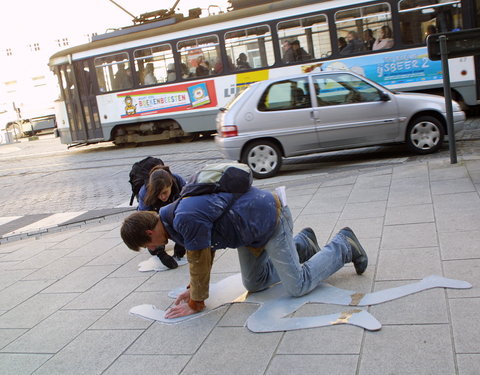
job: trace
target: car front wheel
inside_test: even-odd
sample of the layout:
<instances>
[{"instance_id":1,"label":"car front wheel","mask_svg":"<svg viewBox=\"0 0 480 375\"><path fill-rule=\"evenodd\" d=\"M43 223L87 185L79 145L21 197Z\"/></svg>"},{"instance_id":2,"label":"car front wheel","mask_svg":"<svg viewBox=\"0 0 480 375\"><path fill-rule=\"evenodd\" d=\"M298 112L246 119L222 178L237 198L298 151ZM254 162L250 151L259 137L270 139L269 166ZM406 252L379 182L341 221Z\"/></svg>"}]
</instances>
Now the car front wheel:
<instances>
[{"instance_id":1,"label":"car front wheel","mask_svg":"<svg viewBox=\"0 0 480 375\"><path fill-rule=\"evenodd\" d=\"M408 127L406 139L407 146L416 153L421 154L427 154L435 152L441 148L444 137L444 130L443 126L439 120L432 116L422 116L413 120Z\"/></svg>"},{"instance_id":2,"label":"car front wheel","mask_svg":"<svg viewBox=\"0 0 480 375\"><path fill-rule=\"evenodd\" d=\"M254 177L259 179L272 177L277 173L281 166L282 160L281 153L277 145L270 141L258 141L248 145L243 153L241 162L242 162L248 165L252 171Z\"/></svg>"}]
</instances>

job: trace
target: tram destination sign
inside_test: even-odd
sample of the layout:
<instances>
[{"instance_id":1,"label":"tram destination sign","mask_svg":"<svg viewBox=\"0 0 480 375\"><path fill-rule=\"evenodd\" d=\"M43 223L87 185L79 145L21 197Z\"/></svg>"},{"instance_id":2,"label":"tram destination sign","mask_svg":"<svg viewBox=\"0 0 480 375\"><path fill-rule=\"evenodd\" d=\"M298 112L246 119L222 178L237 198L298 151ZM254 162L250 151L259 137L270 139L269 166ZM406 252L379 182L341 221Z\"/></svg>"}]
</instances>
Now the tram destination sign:
<instances>
[{"instance_id":1,"label":"tram destination sign","mask_svg":"<svg viewBox=\"0 0 480 375\"><path fill-rule=\"evenodd\" d=\"M430 60L441 60L440 40L440 36L444 35L446 37L447 57L452 58L462 57L480 54L480 28L473 29L463 30L452 32L441 33L429 35L427 39L428 55Z\"/></svg>"}]
</instances>

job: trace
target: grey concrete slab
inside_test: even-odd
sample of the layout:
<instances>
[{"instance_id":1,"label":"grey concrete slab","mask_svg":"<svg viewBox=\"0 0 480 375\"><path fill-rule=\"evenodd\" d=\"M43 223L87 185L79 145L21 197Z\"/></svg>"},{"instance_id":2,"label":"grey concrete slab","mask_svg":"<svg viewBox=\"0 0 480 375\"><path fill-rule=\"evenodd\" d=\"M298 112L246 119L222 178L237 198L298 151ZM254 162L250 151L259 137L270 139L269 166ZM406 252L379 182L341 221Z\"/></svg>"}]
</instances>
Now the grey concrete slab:
<instances>
[{"instance_id":1,"label":"grey concrete slab","mask_svg":"<svg viewBox=\"0 0 480 375\"><path fill-rule=\"evenodd\" d=\"M47 249L49 249L50 245L42 243L34 243L30 244L23 244L23 246L10 253L6 254L2 257L1 262L15 261L24 261L29 259L33 257Z\"/></svg>"},{"instance_id":2,"label":"grey concrete slab","mask_svg":"<svg viewBox=\"0 0 480 375\"><path fill-rule=\"evenodd\" d=\"M188 285L189 279L189 274L188 265L176 268L175 270L170 270L159 272L148 273L149 278L140 286L135 291L142 291L146 292L151 291L169 291L179 287Z\"/></svg>"},{"instance_id":3,"label":"grey concrete slab","mask_svg":"<svg viewBox=\"0 0 480 375\"><path fill-rule=\"evenodd\" d=\"M98 233L92 232L85 232L85 229L80 229L78 233L74 236L68 237L63 240L56 243L50 248L64 248L66 249L71 248L76 249L80 248L97 239L98 237Z\"/></svg>"},{"instance_id":4,"label":"grey concrete slab","mask_svg":"<svg viewBox=\"0 0 480 375\"><path fill-rule=\"evenodd\" d=\"M11 329L5 328L0 330L0 350L4 348L7 345L28 331L27 329Z\"/></svg>"},{"instance_id":5,"label":"grey concrete slab","mask_svg":"<svg viewBox=\"0 0 480 375\"><path fill-rule=\"evenodd\" d=\"M444 232L439 232L439 238L442 260L463 259L472 259L480 257L480 231L476 230L470 231Z\"/></svg>"},{"instance_id":6,"label":"grey concrete slab","mask_svg":"<svg viewBox=\"0 0 480 375\"><path fill-rule=\"evenodd\" d=\"M457 193L475 192L475 187L470 178L460 178L453 180L446 180L432 181L431 186L432 194L437 195Z\"/></svg>"},{"instance_id":7,"label":"grey concrete slab","mask_svg":"<svg viewBox=\"0 0 480 375\"><path fill-rule=\"evenodd\" d=\"M330 198L322 197L314 197L308 206L303 209L301 213L303 214L307 214L330 213L341 212L347 200L347 197L334 197Z\"/></svg>"},{"instance_id":8,"label":"grey concrete slab","mask_svg":"<svg viewBox=\"0 0 480 375\"><path fill-rule=\"evenodd\" d=\"M227 308L219 308L197 319L192 319L177 325L167 325L156 322L149 327L136 342L129 347L125 354L151 355L155 354L174 355L194 355L203 344L225 312ZM217 352L220 351L221 346L216 346Z\"/></svg>"},{"instance_id":9,"label":"grey concrete slab","mask_svg":"<svg viewBox=\"0 0 480 375\"><path fill-rule=\"evenodd\" d=\"M26 276L32 273L32 270L28 269L13 270L9 269L1 269L0 276L0 290L4 289L9 286L13 284L17 281L22 279ZM17 262L13 262L14 264L12 265L18 264Z\"/></svg>"},{"instance_id":10,"label":"grey concrete slab","mask_svg":"<svg viewBox=\"0 0 480 375\"><path fill-rule=\"evenodd\" d=\"M23 278L25 280L57 280L61 279L75 270L86 264L87 262L91 260L91 257L71 257L69 258L61 258L40 269L33 272L30 271L29 275Z\"/></svg>"},{"instance_id":11,"label":"grey concrete slab","mask_svg":"<svg viewBox=\"0 0 480 375\"><path fill-rule=\"evenodd\" d=\"M428 177L428 165L425 163L409 163L404 165L394 167L392 174L392 181L396 181L419 177Z\"/></svg>"},{"instance_id":12,"label":"grey concrete slab","mask_svg":"<svg viewBox=\"0 0 480 375\"><path fill-rule=\"evenodd\" d=\"M365 339L359 370L360 375L410 374L455 374L455 365L453 359L452 339L448 325L433 324L431 325L406 325L392 326L384 325L380 331L367 333Z\"/></svg>"},{"instance_id":13,"label":"grey concrete slab","mask_svg":"<svg viewBox=\"0 0 480 375\"><path fill-rule=\"evenodd\" d=\"M49 293L75 292L80 293L84 292L96 284L108 275L112 273L117 267L116 265L94 266L85 266L80 267L58 281L48 288L43 291Z\"/></svg>"},{"instance_id":14,"label":"grey concrete slab","mask_svg":"<svg viewBox=\"0 0 480 375\"><path fill-rule=\"evenodd\" d=\"M110 366L137 338L144 331L138 330L102 330L98 331L85 331L37 370L36 375L69 374L100 374Z\"/></svg>"},{"instance_id":15,"label":"grey concrete slab","mask_svg":"<svg viewBox=\"0 0 480 375\"><path fill-rule=\"evenodd\" d=\"M419 204L417 205L412 205L400 206L388 207L386 211L385 218L385 225L408 224L421 223L434 222L433 204Z\"/></svg>"},{"instance_id":16,"label":"grey concrete slab","mask_svg":"<svg viewBox=\"0 0 480 375\"><path fill-rule=\"evenodd\" d=\"M420 223L416 224L396 225L383 227L383 234L380 249L390 250L406 248L415 248L434 247L438 246L437 235L437 230L434 223Z\"/></svg>"},{"instance_id":17,"label":"grey concrete slab","mask_svg":"<svg viewBox=\"0 0 480 375\"><path fill-rule=\"evenodd\" d=\"M472 210L476 210L480 209L480 199L479 195L475 192L466 192L464 193L459 193L447 194L440 196L434 196L433 201L436 217L441 217L441 215L451 215L469 211Z\"/></svg>"},{"instance_id":18,"label":"grey concrete slab","mask_svg":"<svg viewBox=\"0 0 480 375\"><path fill-rule=\"evenodd\" d=\"M89 242L83 246L75 249L75 251L70 252L67 256L71 257L80 256L90 256L93 258L103 255L111 249L121 244L121 240L117 239L107 238L100 238Z\"/></svg>"},{"instance_id":19,"label":"grey concrete slab","mask_svg":"<svg viewBox=\"0 0 480 375\"><path fill-rule=\"evenodd\" d=\"M480 354L480 325L478 319L478 312L480 308L480 299L476 298L471 298L467 299L463 298L457 298L449 300L453 331L453 336L455 344L456 353L471 354Z\"/></svg>"},{"instance_id":20,"label":"grey concrete slab","mask_svg":"<svg viewBox=\"0 0 480 375\"><path fill-rule=\"evenodd\" d=\"M378 262L376 281L383 280L419 280L426 276L434 274L437 275L442 275L442 268L440 259L440 255L438 247L430 247L428 248L406 248L380 252Z\"/></svg>"},{"instance_id":21,"label":"grey concrete slab","mask_svg":"<svg viewBox=\"0 0 480 375\"><path fill-rule=\"evenodd\" d=\"M166 292L133 292L127 296L95 322L90 328L93 329L145 329L154 323L152 321L128 314L130 309L135 306L145 304L151 304L162 310L166 310L174 301L172 298L169 298Z\"/></svg>"},{"instance_id":22,"label":"grey concrete slab","mask_svg":"<svg viewBox=\"0 0 480 375\"><path fill-rule=\"evenodd\" d=\"M41 252L26 260L16 263L7 269L19 269L36 270L42 268L60 258L64 256L69 252L73 250L69 249L69 250L62 249L57 249L53 250L44 250Z\"/></svg>"},{"instance_id":23,"label":"grey concrete slab","mask_svg":"<svg viewBox=\"0 0 480 375\"><path fill-rule=\"evenodd\" d=\"M25 281L21 280L17 282L0 291L0 310L8 310L12 308L33 296L50 285L55 281L51 280Z\"/></svg>"},{"instance_id":24,"label":"grey concrete slab","mask_svg":"<svg viewBox=\"0 0 480 375\"><path fill-rule=\"evenodd\" d=\"M391 171L388 171L383 174L363 174L359 176L356 181L355 188L359 187L360 188L370 188L389 187L392 179L392 175Z\"/></svg>"},{"instance_id":25,"label":"grey concrete slab","mask_svg":"<svg viewBox=\"0 0 480 375\"><path fill-rule=\"evenodd\" d=\"M480 367L480 354L460 354L456 355L459 374L466 375L477 375Z\"/></svg>"},{"instance_id":26,"label":"grey concrete slab","mask_svg":"<svg viewBox=\"0 0 480 375\"><path fill-rule=\"evenodd\" d=\"M31 328L64 306L78 295L77 294L71 293L62 293L60 294L37 294L0 316L0 328Z\"/></svg>"},{"instance_id":27,"label":"grey concrete slab","mask_svg":"<svg viewBox=\"0 0 480 375\"><path fill-rule=\"evenodd\" d=\"M464 280L472 284L472 288L459 290L451 289L446 290L450 298L456 298L465 297L476 298L480 297L480 258L475 259L463 259L443 262L444 273L445 277Z\"/></svg>"},{"instance_id":28,"label":"grey concrete slab","mask_svg":"<svg viewBox=\"0 0 480 375\"><path fill-rule=\"evenodd\" d=\"M77 311L58 311L53 314L35 326L26 333L5 347L2 351L6 352L35 353L56 353L90 326L106 312L105 310L79 310Z\"/></svg>"},{"instance_id":29,"label":"grey concrete slab","mask_svg":"<svg viewBox=\"0 0 480 375\"><path fill-rule=\"evenodd\" d=\"M90 261L87 265L122 265L135 257L137 253L127 248L122 241L122 243L115 246L101 255Z\"/></svg>"},{"instance_id":30,"label":"grey concrete slab","mask_svg":"<svg viewBox=\"0 0 480 375\"><path fill-rule=\"evenodd\" d=\"M250 315L254 313L258 309L260 305L252 303L233 303L226 308L226 311L217 325L217 327L245 327L246 322Z\"/></svg>"},{"instance_id":31,"label":"grey concrete slab","mask_svg":"<svg viewBox=\"0 0 480 375\"><path fill-rule=\"evenodd\" d=\"M99 282L90 289L80 295L66 306L63 308L68 309L109 309L113 307L145 281L146 277L141 276L134 278L105 278Z\"/></svg>"},{"instance_id":32,"label":"grey concrete slab","mask_svg":"<svg viewBox=\"0 0 480 375\"><path fill-rule=\"evenodd\" d=\"M18 354L0 353L0 362L2 365L2 373L6 374L25 375L30 375L51 357L51 355L37 354Z\"/></svg>"},{"instance_id":33,"label":"grey concrete slab","mask_svg":"<svg viewBox=\"0 0 480 375\"><path fill-rule=\"evenodd\" d=\"M238 251L235 249L229 249L224 252L215 256L215 260L214 264L212 268L212 272L231 273L236 273L240 272L240 269L238 255ZM188 268L188 264L184 267Z\"/></svg>"},{"instance_id":34,"label":"grey concrete slab","mask_svg":"<svg viewBox=\"0 0 480 375\"><path fill-rule=\"evenodd\" d=\"M352 192L348 199L348 203L372 202L379 201L386 201L388 197L389 193L389 187L375 187L371 188L367 187L357 188L355 187Z\"/></svg>"},{"instance_id":35,"label":"grey concrete slab","mask_svg":"<svg viewBox=\"0 0 480 375\"><path fill-rule=\"evenodd\" d=\"M430 163L429 168L430 179L433 183L435 181L450 180L455 180L464 178L468 176L468 172L463 163L451 164L445 161L443 161L436 163Z\"/></svg>"},{"instance_id":36,"label":"grey concrete slab","mask_svg":"<svg viewBox=\"0 0 480 375\"><path fill-rule=\"evenodd\" d=\"M322 374L337 375L354 374L356 370L358 361L358 355L344 355L340 356L334 355L303 355L299 354L294 356L288 355L276 355L270 363L265 375L283 375L302 374L307 375Z\"/></svg>"},{"instance_id":37,"label":"grey concrete slab","mask_svg":"<svg viewBox=\"0 0 480 375\"><path fill-rule=\"evenodd\" d=\"M341 219L354 219L369 218L382 217L382 219L385 214L387 200L382 201L378 201L357 203L347 203L341 215Z\"/></svg>"},{"instance_id":38,"label":"grey concrete slab","mask_svg":"<svg viewBox=\"0 0 480 375\"><path fill-rule=\"evenodd\" d=\"M214 329L182 372L182 374L202 374L221 375L226 374L249 375L262 374L265 372L267 365L277 346L282 335L281 333L271 333L259 335L251 332L243 328L235 327L219 327ZM262 347L262 351L257 349Z\"/></svg>"},{"instance_id":39,"label":"grey concrete slab","mask_svg":"<svg viewBox=\"0 0 480 375\"><path fill-rule=\"evenodd\" d=\"M190 356L180 355L122 355L102 374L107 375L169 375L180 374L182 370L190 359Z\"/></svg>"},{"instance_id":40,"label":"grey concrete slab","mask_svg":"<svg viewBox=\"0 0 480 375\"><path fill-rule=\"evenodd\" d=\"M384 325L446 324L450 323L447 305L447 301L445 289L441 288L436 288L424 291L395 300L372 306L369 308L369 312L379 320ZM415 281L406 281L402 282L375 282L375 291L402 286Z\"/></svg>"}]
</instances>

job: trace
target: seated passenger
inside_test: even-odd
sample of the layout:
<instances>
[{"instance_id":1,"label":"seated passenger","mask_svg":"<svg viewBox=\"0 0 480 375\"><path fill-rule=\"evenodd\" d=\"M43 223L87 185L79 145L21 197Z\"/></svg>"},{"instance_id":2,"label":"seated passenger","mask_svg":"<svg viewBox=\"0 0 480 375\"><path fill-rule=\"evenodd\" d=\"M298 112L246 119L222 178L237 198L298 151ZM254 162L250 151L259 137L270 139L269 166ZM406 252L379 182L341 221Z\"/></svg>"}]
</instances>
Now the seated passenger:
<instances>
[{"instance_id":1,"label":"seated passenger","mask_svg":"<svg viewBox=\"0 0 480 375\"><path fill-rule=\"evenodd\" d=\"M353 31L349 31L347 35L347 44L345 48L339 53L342 55L348 55L354 53L360 52L365 50L365 47L363 43L358 37L358 36L357 32Z\"/></svg>"},{"instance_id":2,"label":"seated passenger","mask_svg":"<svg viewBox=\"0 0 480 375\"><path fill-rule=\"evenodd\" d=\"M382 26L380 30L380 34L378 38L373 45L372 49L374 50L387 49L392 48L394 43L394 41L392 37L392 32L389 26L385 25L383 26Z\"/></svg>"},{"instance_id":3,"label":"seated passenger","mask_svg":"<svg viewBox=\"0 0 480 375\"><path fill-rule=\"evenodd\" d=\"M239 56L236 61L237 66L237 70L240 70L251 69L251 67L248 61L247 57L245 53L240 53Z\"/></svg>"},{"instance_id":4,"label":"seated passenger","mask_svg":"<svg viewBox=\"0 0 480 375\"><path fill-rule=\"evenodd\" d=\"M372 50L374 44L376 40L373 35L373 31L370 29L366 29L363 34L364 38L364 43L366 51L367 50Z\"/></svg>"},{"instance_id":5,"label":"seated passenger","mask_svg":"<svg viewBox=\"0 0 480 375\"><path fill-rule=\"evenodd\" d=\"M293 50L294 60L297 61L304 61L312 59L311 55L304 50L300 45L300 43L298 40L294 40L291 44L291 46Z\"/></svg>"},{"instance_id":6,"label":"seated passenger","mask_svg":"<svg viewBox=\"0 0 480 375\"><path fill-rule=\"evenodd\" d=\"M153 63L147 63L145 69L144 81L144 85L149 85L156 84L157 82L157 80L154 74L154 67Z\"/></svg>"},{"instance_id":7,"label":"seated passenger","mask_svg":"<svg viewBox=\"0 0 480 375\"><path fill-rule=\"evenodd\" d=\"M113 85L114 90L120 90L130 88L132 87L132 79L130 71L130 69L125 69L125 65L123 63L119 63L121 64L118 64L118 70L115 75Z\"/></svg>"},{"instance_id":8,"label":"seated passenger","mask_svg":"<svg viewBox=\"0 0 480 375\"><path fill-rule=\"evenodd\" d=\"M199 56L197 59L196 75L197 77L201 76L205 76L209 75L210 71L208 62L204 59L204 56Z\"/></svg>"},{"instance_id":9,"label":"seated passenger","mask_svg":"<svg viewBox=\"0 0 480 375\"><path fill-rule=\"evenodd\" d=\"M171 63L167 65L167 82L171 82L176 80L175 64Z\"/></svg>"}]
</instances>

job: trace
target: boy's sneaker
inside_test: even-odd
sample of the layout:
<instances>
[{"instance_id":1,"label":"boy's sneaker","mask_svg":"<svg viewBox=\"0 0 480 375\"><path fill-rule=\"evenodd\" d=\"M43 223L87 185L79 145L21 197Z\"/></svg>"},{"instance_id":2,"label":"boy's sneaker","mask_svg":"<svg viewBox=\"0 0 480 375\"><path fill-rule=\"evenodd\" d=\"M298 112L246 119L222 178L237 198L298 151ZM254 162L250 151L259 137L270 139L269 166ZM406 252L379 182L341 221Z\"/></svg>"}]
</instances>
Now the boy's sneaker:
<instances>
[{"instance_id":1,"label":"boy's sneaker","mask_svg":"<svg viewBox=\"0 0 480 375\"><path fill-rule=\"evenodd\" d=\"M346 238L351 247L352 255L352 261L354 265L356 271L359 276L366 270L368 263L368 258L366 253L359 241L352 230L351 228L345 227L339 233L343 234Z\"/></svg>"},{"instance_id":2,"label":"boy's sneaker","mask_svg":"<svg viewBox=\"0 0 480 375\"><path fill-rule=\"evenodd\" d=\"M315 234L312 228L308 227L301 230L300 233L302 233L314 243L317 250L316 252L320 251L320 247L318 245L317 239Z\"/></svg>"}]
</instances>

